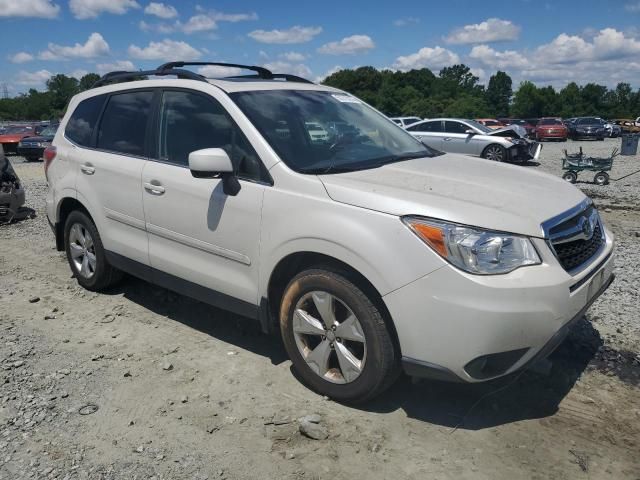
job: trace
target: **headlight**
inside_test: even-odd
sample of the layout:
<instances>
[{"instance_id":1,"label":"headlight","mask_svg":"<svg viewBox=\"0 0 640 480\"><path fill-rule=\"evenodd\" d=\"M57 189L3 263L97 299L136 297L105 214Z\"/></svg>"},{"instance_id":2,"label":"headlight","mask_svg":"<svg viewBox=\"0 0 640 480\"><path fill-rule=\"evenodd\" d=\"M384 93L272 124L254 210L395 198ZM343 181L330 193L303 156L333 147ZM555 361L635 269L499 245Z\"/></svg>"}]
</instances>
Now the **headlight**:
<instances>
[{"instance_id":1,"label":"headlight","mask_svg":"<svg viewBox=\"0 0 640 480\"><path fill-rule=\"evenodd\" d=\"M508 273L520 267L540 264L541 260L529 238L517 235L489 230L436 220L414 217L404 217L402 220L416 235L441 256L455 266L469 273L483 275Z\"/></svg>"}]
</instances>

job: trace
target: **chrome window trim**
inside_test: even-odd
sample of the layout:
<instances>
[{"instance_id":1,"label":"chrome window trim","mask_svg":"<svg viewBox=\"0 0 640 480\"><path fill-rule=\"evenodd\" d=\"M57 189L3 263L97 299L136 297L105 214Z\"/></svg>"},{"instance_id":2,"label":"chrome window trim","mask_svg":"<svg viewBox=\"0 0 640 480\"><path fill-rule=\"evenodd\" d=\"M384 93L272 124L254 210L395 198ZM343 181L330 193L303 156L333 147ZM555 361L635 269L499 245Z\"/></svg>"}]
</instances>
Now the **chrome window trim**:
<instances>
[{"instance_id":1,"label":"chrome window trim","mask_svg":"<svg viewBox=\"0 0 640 480\"><path fill-rule=\"evenodd\" d=\"M549 239L550 233L549 233L552 228L572 218L578 214L594 204L590 198L586 198L577 205L568 210L545 221L541 225L541 231L544 239Z\"/></svg>"}]
</instances>

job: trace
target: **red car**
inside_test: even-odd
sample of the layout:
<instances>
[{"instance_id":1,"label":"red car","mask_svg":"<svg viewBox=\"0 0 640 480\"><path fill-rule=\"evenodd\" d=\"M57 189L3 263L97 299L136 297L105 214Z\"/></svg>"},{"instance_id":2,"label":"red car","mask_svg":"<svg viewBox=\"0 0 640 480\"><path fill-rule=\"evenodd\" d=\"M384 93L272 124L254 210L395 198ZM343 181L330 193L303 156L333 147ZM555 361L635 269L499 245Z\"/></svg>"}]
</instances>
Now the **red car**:
<instances>
[{"instance_id":1,"label":"red car","mask_svg":"<svg viewBox=\"0 0 640 480\"><path fill-rule=\"evenodd\" d=\"M536 140L540 141L554 139L552 140L566 141L568 136L568 130L560 118L541 118L535 128L535 136Z\"/></svg>"},{"instance_id":2,"label":"red car","mask_svg":"<svg viewBox=\"0 0 640 480\"><path fill-rule=\"evenodd\" d=\"M17 147L19 143L23 138L35 135L34 127L30 126L9 126L0 136L0 143L2 146L5 153L17 153Z\"/></svg>"}]
</instances>

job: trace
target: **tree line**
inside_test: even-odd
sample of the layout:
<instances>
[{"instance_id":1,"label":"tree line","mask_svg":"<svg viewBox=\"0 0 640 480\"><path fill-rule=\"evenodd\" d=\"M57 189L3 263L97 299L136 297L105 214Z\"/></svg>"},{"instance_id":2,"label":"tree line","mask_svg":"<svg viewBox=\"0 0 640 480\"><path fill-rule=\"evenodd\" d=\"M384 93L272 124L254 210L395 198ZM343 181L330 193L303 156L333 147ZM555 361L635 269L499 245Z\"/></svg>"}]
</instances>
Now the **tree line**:
<instances>
[{"instance_id":1,"label":"tree line","mask_svg":"<svg viewBox=\"0 0 640 480\"><path fill-rule=\"evenodd\" d=\"M353 69L343 69L327 77L323 83L349 92L361 98L389 116L415 116L430 118L442 116L470 118L493 117L537 118L544 116L572 117L593 115L605 118L635 118L640 115L640 89L634 91L629 83L619 83L612 89L591 82L579 87L574 81L557 91L553 86L539 87L528 81L522 82L514 93L512 78L501 70L491 76L486 86L482 85L469 67L463 64L442 68L437 75L427 68L405 71L378 70L370 66ZM46 91L31 90L13 98L0 99L0 120L45 120L61 118L72 96L91 87L101 77L95 73L89 73L79 79L61 74L54 75L46 83Z\"/></svg>"}]
</instances>

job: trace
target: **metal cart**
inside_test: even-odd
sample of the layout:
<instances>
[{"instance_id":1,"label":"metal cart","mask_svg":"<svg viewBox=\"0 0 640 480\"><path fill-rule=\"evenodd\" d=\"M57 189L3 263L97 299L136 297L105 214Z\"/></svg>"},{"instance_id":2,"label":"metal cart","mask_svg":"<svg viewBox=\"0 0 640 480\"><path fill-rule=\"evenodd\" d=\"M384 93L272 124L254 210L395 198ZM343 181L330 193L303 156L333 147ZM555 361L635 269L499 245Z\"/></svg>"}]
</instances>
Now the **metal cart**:
<instances>
[{"instance_id":1,"label":"metal cart","mask_svg":"<svg viewBox=\"0 0 640 480\"><path fill-rule=\"evenodd\" d=\"M592 157L585 156L580 146L580 153L570 154L564 149L564 157L562 163L562 169L566 171L562 176L563 179L571 183L576 183L579 172L586 171L592 171L597 172L592 180L598 185L603 185L608 184L610 178L608 173L612 168L614 157L619 154L618 148L614 148L610 156L606 158Z\"/></svg>"}]
</instances>

